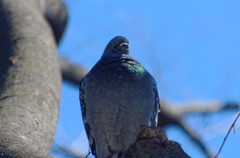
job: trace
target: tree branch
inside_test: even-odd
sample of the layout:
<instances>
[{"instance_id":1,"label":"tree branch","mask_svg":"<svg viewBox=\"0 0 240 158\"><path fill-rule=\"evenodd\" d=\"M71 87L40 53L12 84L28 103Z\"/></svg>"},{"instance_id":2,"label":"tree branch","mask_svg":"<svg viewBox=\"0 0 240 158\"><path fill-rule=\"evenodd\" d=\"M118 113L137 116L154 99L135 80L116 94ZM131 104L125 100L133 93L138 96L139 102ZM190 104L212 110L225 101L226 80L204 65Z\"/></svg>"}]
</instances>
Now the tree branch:
<instances>
[{"instance_id":1,"label":"tree branch","mask_svg":"<svg viewBox=\"0 0 240 158\"><path fill-rule=\"evenodd\" d=\"M213 157L212 153L210 152L198 136L197 136L181 121L184 116L190 113L196 113L200 114L222 112L220 111L231 110L236 110L240 108L240 106L238 103L228 102L221 104L223 103L217 102L212 102L206 103L196 102L185 104L180 104L174 105L166 102L162 102L161 105L162 110L159 114L158 119L158 126L162 127L171 124L179 125L190 137L192 141L196 143L207 157Z\"/></svg>"},{"instance_id":2,"label":"tree branch","mask_svg":"<svg viewBox=\"0 0 240 158\"><path fill-rule=\"evenodd\" d=\"M240 109L240 104L235 102L227 102L223 103L219 102L211 102L203 103L205 102L200 102L194 101L196 102L192 102L185 104L177 104L177 106L169 103L163 103L163 105L166 105L162 108L167 108L166 110L173 115L180 117L188 113L196 113L200 114L211 113L219 112L229 110L235 110Z\"/></svg>"},{"instance_id":3,"label":"tree branch","mask_svg":"<svg viewBox=\"0 0 240 158\"><path fill-rule=\"evenodd\" d=\"M65 59L61 58L59 58L59 62L62 74L62 78L65 80L70 82L78 86L81 80L87 72L86 70L81 67L77 65L75 65L68 63Z\"/></svg>"},{"instance_id":4,"label":"tree branch","mask_svg":"<svg viewBox=\"0 0 240 158\"><path fill-rule=\"evenodd\" d=\"M61 0L47 0L45 5L46 7L44 12L45 14L45 16L53 31L55 39L58 45L62 36L65 30L68 19L68 14L66 8L62 3Z\"/></svg>"},{"instance_id":5,"label":"tree branch","mask_svg":"<svg viewBox=\"0 0 240 158\"><path fill-rule=\"evenodd\" d=\"M142 126L139 132L136 140L127 151L126 158L167 158L165 157L174 158L191 158L182 150L181 145L174 141L168 140L167 136L164 130L159 127L154 127Z\"/></svg>"},{"instance_id":6,"label":"tree branch","mask_svg":"<svg viewBox=\"0 0 240 158\"><path fill-rule=\"evenodd\" d=\"M189 129L186 125L181 122L178 123L178 124L183 130L192 140L194 142L197 144L206 156L206 157L213 158L213 155L207 148L198 136L195 135L194 132Z\"/></svg>"}]
</instances>

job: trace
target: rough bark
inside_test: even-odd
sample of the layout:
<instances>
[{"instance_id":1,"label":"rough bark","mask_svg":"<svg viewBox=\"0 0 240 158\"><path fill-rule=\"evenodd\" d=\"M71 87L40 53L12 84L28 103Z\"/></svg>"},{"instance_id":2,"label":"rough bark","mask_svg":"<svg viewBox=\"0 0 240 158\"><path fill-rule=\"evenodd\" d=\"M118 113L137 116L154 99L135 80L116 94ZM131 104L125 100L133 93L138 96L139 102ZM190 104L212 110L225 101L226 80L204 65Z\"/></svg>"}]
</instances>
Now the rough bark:
<instances>
[{"instance_id":1,"label":"rough bark","mask_svg":"<svg viewBox=\"0 0 240 158\"><path fill-rule=\"evenodd\" d=\"M47 7L47 0L1 0L0 5L0 90L0 157L48 157L55 131L58 118L61 87L61 76L56 51L56 43L54 39L52 31L44 16ZM56 0L60 4L60 1Z\"/></svg>"},{"instance_id":2,"label":"rough bark","mask_svg":"<svg viewBox=\"0 0 240 158\"><path fill-rule=\"evenodd\" d=\"M126 158L190 158L182 149L180 144L174 141L169 141L167 136L164 130L159 127L151 127L143 126L140 131L138 135L137 139L133 145L128 149L126 156Z\"/></svg>"}]
</instances>

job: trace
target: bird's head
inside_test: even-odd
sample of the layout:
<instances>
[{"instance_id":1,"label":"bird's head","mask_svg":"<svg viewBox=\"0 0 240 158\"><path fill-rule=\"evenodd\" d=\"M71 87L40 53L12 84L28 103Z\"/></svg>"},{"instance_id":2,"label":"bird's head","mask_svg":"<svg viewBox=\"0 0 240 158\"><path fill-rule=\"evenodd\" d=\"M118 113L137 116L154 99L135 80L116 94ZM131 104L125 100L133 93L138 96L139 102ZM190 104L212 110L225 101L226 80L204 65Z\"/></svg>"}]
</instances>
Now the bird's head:
<instances>
[{"instance_id":1,"label":"bird's head","mask_svg":"<svg viewBox=\"0 0 240 158\"><path fill-rule=\"evenodd\" d=\"M113 38L107 45L104 51L103 56L106 55L116 55L125 54L129 54L129 43L127 39L125 37L121 36L117 36Z\"/></svg>"}]
</instances>

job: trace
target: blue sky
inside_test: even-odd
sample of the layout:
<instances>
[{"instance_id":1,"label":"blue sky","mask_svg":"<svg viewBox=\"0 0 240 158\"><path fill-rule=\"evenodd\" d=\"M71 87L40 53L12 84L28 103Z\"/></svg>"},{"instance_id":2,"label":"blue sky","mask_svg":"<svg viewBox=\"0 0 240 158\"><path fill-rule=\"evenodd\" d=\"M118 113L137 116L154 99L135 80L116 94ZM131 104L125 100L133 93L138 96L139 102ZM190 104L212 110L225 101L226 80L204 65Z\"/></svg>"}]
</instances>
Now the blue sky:
<instances>
[{"instance_id":1,"label":"blue sky","mask_svg":"<svg viewBox=\"0 0 240 158\"><path fill-rule=\"evenodd\" d=\"M210 101L234 101L239 102L240 76L239 70L240 64L240 17L240 1L234 0L213 0L189 1L185 0L181 1L172 0L168 1L140 1L134 0L130 1L124 0L120 1L100 0L64 0L69 12L69 21L67 29L59 47L59 56L63 57L76 64L82 65L88 70L99 60L106 45L110 39L117 35L122 35L128 38L130 42L130 52L131 56L140 61L148 71L152 73L156 80L158 85L158 89L161 100L165 100L174 103L187 103L193 101L209 102ZM55 140L55 141L68 147L81 148L76 150L83 152L87 152L86 140L84 133L78 96L78 87L63 81L60 117ZM206 146L215 154L219 148L224 137L238 111L233 112L210 115L189 115L185 117L183 121L187 123L190 129L202 136ZM173 126L166 128L167 133L170 139L177 141L181 144L184 150L192 157L205 157L200 151L179 128ZM232 132L225 145L221 153L220 157L224 158L228 157L235 158L240 157L237 146L239 146L240 137L239 132L235 133ZM238 122L236 128L240 126Z\"/></svg>"}]
</instances>

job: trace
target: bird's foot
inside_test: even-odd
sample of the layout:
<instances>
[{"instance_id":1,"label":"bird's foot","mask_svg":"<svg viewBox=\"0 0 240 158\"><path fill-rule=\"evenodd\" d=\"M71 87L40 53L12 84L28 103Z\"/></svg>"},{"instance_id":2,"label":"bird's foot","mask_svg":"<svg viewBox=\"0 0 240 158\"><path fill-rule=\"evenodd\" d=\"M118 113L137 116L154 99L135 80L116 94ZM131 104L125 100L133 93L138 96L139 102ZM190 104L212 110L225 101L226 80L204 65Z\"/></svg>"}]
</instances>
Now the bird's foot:
<instances>
[{"instance_id":1,"label":"bird's foot","mask_svg":"<svg viewBox=\"0 0 240 158\"><path fill-rule=\"evenodd\" d=\"M114 153L116 154L113 154L111 158L124 158L124 154L120 154L119 156L119 153Z\"/></svg>"}]
</instances>

